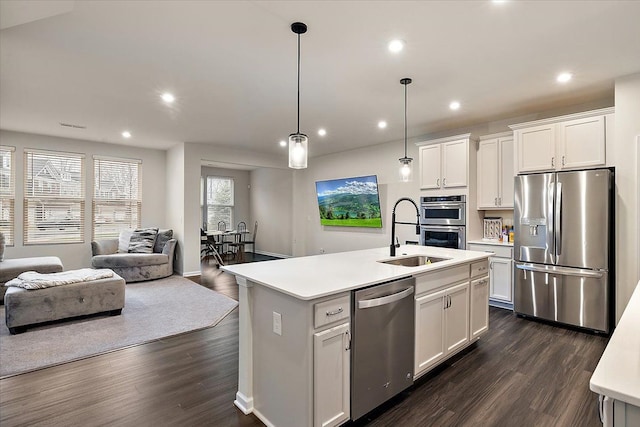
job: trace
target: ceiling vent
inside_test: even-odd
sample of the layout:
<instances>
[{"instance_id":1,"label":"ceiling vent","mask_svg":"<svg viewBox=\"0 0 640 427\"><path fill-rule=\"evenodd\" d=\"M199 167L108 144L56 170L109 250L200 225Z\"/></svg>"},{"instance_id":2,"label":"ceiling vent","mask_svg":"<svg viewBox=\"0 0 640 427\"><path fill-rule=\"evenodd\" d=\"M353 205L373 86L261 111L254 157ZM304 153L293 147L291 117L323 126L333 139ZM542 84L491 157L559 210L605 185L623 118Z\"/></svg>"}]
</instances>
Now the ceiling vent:
<instances>
[{"instance_id":1,"label":"ceiling vent","mask_svg":"<svg viewBox=\"0 0 640 427\"><path fill-rule=\"evenodd\" d=\"M64 127L72 128L77 129L86 129L86 126L79 125L67 123L60 122L59 124Z\"/></svg>"}]
</instances>

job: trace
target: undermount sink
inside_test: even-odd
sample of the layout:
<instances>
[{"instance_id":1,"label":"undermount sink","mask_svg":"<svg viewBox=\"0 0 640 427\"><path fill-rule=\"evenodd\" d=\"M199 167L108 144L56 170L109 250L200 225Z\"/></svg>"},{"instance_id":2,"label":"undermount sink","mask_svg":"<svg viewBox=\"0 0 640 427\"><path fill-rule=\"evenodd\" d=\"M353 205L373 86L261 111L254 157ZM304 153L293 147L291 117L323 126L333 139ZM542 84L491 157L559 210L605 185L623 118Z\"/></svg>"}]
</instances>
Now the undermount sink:
<instances>
[{"instance_id":1,"label":"undermount sink","mask_svg":"<svg viewBox=\"0 0 640 427\"><path fill-rule=\"evenodd\" d=\"M412 257L407 257L388 260L378 262L387 264L404 266L409 267L415 267L422 266L434 263L451 259L452 258L444 258L429 256L410 256Z\"/></svg>"}]
</instances>

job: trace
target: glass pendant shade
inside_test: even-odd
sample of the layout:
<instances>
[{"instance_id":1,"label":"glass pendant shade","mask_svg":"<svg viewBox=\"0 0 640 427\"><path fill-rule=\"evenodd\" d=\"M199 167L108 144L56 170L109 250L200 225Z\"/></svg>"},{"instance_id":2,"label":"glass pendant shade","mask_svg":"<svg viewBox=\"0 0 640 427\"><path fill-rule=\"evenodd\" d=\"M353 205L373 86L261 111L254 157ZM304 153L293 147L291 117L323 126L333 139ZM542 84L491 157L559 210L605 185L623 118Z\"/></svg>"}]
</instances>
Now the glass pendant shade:
<instances>
[{"instance_id":1,"label":"glass pendant shade","mask_svg":"<svg viewBox=\"0 0 640 427\"><path fill-rule=\"evenodd\" d=\"M289 136L289 167L295 169L302 169L307 168L308 146L308 137L305 135L300 133L296 133Z\"/></svg>"},{"instance_id":2,"label":"glass pendant shade","mask_svg":"<svg viewBox=\"0 0 640 427\"><path fill-rule=\"evenodd\" d=\"M412 161L414 159L405 157L400 159L399 158L400 164L400 170L399 168L400 180L403 182L408 182L412 181L413 172Z\"/></svg>"}]
</instances>

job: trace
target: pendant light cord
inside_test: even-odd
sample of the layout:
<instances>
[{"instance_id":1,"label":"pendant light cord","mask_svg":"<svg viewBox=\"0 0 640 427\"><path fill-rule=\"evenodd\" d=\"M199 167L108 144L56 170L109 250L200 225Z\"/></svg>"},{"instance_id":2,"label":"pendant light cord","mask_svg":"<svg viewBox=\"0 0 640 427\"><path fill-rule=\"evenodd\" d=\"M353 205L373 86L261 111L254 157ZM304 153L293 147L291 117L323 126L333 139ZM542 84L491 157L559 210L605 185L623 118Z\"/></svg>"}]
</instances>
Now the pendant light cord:
<instances>
[{"instance_id":1,"label":"pendant light cord","mask_svg":"<svg viewBox=\"0 0 640 427\"><path fill-rule=\"evenodd\" d=\"M404 121L405 133L404 137L405 141L404 147L405 145L404 157L407 158L407 84L404 85L405 89L405 114Z\"/></svg>"},{"instance_id":2,"label":"pendant light cord","mask_svg":"<svg viewBox=\"0 0 640 427\"><path fill-rule=\"evenodd\" d=\"M300 125L299 127L300 121L300 34L298 34L298 47L297 70L297 132L299 135L300 131Z\"/></svg>"}]
</instances>

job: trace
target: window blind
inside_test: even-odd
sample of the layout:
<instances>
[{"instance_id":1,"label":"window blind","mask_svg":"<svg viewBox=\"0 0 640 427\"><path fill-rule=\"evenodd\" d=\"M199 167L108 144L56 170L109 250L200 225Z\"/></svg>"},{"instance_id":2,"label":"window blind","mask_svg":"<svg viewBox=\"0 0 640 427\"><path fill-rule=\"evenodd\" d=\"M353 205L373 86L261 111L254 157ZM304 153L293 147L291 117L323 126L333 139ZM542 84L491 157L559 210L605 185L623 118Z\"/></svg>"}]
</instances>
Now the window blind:
<instances>
[{"instance_id":1,"label":"window blind","mask_svg":"<svg viewBox=\"0 0 640 427\"><path fill-rule=\"evenodd\" d=\"M0 146L0 158L2 162L0 172L0 231L5 235L5 245L10 246L14 245L14 221L15 199L15 174L14 159L15 147Z\"/></svg>"},{"instance_id":2,"label":"window blind","mask_svg":"<svg viewBox=\"0 0 640 427\"><path fill-rule=\"evenodd\" d=\"M94 196L92 210L92 240L117 237L122 229L139 228L141 223L141 161L133 159L118 159L94 157Z\"/></svg>"},{"instance_id":3,"label":"window blind","mask_svg":"<svg viewBox=\"0 0 640 427\"><path fill-rule=\"evenodd\" d=\"M224 221L227 229L233 229L234 191L234 178L226 177L207 176L207 228L214 230L218 229L218 222Z\"/></svg>"},{"instance_id":4,"label":"window blind","mask_svg":"<svg viewBox=\"0 0 640 427\"><path fill-rule=\"evenodd\" d=\"M24 190L24 245L36 244L79 243L84 243L84 222L85 196L84 155L80 154L25 149Z\"/></svg>"}]
</instances>

